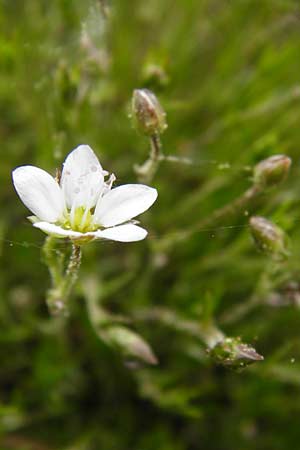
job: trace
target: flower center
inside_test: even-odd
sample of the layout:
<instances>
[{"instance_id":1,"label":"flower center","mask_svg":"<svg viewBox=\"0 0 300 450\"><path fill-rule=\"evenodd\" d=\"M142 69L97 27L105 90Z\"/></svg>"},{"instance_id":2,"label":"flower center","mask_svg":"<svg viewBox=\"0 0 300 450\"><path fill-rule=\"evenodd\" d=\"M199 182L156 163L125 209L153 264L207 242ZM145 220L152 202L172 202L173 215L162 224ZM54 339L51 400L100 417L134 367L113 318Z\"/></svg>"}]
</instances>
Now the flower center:
<instances>
[{"instance_id":1,"label":"flower center","mask_svg":"<svg viewBox=\"0 0 300 450\"><path fill-rule=\"evenodd\" d=\"M84 233L85 232L95 231L98 227L93 224L93 217L94 209L89 209L82 206L74 208L74 210L69 211L66 215L66 219L63 225L66 228L70 229Z\"/></svg>"}]
</instances>

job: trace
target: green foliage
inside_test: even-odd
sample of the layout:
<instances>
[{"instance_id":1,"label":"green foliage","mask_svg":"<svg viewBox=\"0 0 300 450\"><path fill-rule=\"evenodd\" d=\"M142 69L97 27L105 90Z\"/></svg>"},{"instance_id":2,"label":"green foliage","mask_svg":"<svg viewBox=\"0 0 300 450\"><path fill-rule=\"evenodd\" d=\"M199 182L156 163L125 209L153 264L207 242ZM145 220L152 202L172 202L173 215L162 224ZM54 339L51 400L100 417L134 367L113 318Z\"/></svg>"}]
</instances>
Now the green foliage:
<instances>
[{"instance_id":1,"label":"green foliage","mask_svg":"<svg viewBox=\"0 0 300 450\"><path fill-rule=\"evenodd\" d=\"M89 0L85 2L61 0L0 0L0 54L1 162L0 169L2 213L0 220L1 254L0 301L0 449L129 450L238 450L242 449L287 450L299 446L300 386L299 160L300 154L300 35L298 2L290 0L150 0ZM134 167L148 160L150 140L135 132L128 117L133 90L142 88L153 90L167 114L168 128L162 137L163 157L151 182L159 191L158 201L141 221L150 232L146 241L129 244L102 242L85 245L78 284L71 298L71 316L67 319L51 318L44 300L51 283L40 252L45 236L24 219L28 213L14 193L9 172L18 165L34 164L54 173L68 152L81 143L89 144L98 155L104 168L116 174L118 184L137 182ZM254 212L278 225L290 239L289 257L278 261L257 250L249 232L249 218ZM239 372L217 365L206 350L224 338L239 338L265 358ZM293 162L287 181L266 190L252 190L253 166L275 154L286 154ZM56 251L68 249L68 243L59 241ZM157 357L158 365L146 365L147 359Z\"/></svg>"}]
</instances>

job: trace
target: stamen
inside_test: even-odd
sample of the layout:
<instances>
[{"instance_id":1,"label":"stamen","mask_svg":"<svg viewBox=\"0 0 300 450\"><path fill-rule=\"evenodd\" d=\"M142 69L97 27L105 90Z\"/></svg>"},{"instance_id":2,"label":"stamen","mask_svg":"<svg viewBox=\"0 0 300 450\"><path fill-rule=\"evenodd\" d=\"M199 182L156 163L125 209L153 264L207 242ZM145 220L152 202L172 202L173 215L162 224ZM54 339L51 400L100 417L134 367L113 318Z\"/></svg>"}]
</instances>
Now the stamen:
<instances>
[{"instance_id":1,"label":"stamen","mask_svg":"<svg viewBox=\"0 0 300 450\"><path fill-rule=\"evenodd\" d=\"M87 218L88 214L90 211L90 207L91 206L87 205L84 211L84 213L82 217L82 219L80 223L80 228L83 229L85 228Z\"/></svg>"},{"instance_id":2,"label":"stamen","mask_svg":"<svg viewBox=\"0 0 300 450\"><path fill-rule=\"evenodd\" d=\"M75 225L75 212L76 206L75 202L73 202L70 212L70 224L72 229L74 229Z\"/></svg>"},{"instance_id":3,"label":"stamen","mask_svg":"<svg viewBox=\"0 0 300 450\"><path fill-rule=\"evenodd\" d=\"M112 186L116 179L115 175L112 173L109 178L107 182L105 183L104 183L102 191L100 195L101 196L102 196L108 192L110 189L111 191Z\"/></svg>"}]
</instances>

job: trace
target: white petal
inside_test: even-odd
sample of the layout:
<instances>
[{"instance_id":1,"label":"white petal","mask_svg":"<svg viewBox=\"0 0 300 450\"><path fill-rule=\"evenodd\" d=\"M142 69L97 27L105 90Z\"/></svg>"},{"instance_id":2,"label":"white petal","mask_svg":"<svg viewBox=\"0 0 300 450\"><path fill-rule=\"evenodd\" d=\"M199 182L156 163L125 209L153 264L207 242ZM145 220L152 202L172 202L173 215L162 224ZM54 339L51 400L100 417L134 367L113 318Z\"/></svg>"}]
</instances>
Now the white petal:
<instances>
[{"instance_id":1,"label":"white petal","mask_svg":"<svg viewBox=\"0 0 300 450\"><path fill-rule=\"evenodd\" d=\"M156 189L140 184L129 184L127 185L123 185L111 190L98 200L94 215L94 219L95 223L108 227L123 223L133 218L147 210L155 201L158 195Z\"/></svg>"},{"instance_id":2,"label":"white petal","mask_svg":"<svg viewBox=\"0 0 300 450\"><path fill-rule=\"evenodd\" d=\"M89 234L93 234L96 238L100 238L112 240L122 242L130 242L143 240L147 235L147 231L141 227L131 224L125 224L103 230L99 230Z\"/></svg>"},{"instance_id":3,"label":"white petal","mask_svg":"<svg viewBox=\"0 0 300 450\"><path fill-rule=\"evenodd\" d=\"M71 152L67 157L64 163L61 180L61 184L65 197L67 207L71 208L74 203L76 207L83 206L91 208L95 206L99 195L103 186L104 178L104 172L99 162L97 157L91 148L87 145L80 145Z\"/></svg>"},{"instance_id":4,"label":"white petal","mask_svg":"<svg viewBox=\"0 0 300 450\"><path fill-rule=\"evenodd\" d=\"M52 222L56 222L63 215L64 207L64 201L62 192L59 186L52 176L45 171L37 167L31 166L22 166L15 169L12 173L12 177L15 188L22 201L31 212L41 220Z\"/></svg>"},{"instance_id":5,"label":"white petal","mask_svg":"<svg viewBox=\"0 0 300 450\"><path fill-rule=\"evenodd\" d=\"M62 238L68 237L72 239L73 238L79 238L85 235L82 233L70 230L63 229L63 228L54 224L46 222L37 222L32 225L37 228L38 228L44 232L55 237Z\"/></svg>"}]
</instances>

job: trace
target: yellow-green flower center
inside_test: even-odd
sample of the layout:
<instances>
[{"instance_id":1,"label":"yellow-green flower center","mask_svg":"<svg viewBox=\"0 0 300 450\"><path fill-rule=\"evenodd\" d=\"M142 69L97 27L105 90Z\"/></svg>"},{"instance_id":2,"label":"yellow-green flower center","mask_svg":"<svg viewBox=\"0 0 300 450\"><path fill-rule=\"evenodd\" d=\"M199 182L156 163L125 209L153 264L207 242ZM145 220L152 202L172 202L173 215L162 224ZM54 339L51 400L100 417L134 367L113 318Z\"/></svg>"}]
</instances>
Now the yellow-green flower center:
<instances>
[{"instance_id":1,"label":"yellow-green flower center","mask_svg":"<svg viewBox=\"0 0 300 450\"><path fill-rule=\"evenodd\" d=\"M100 227L93 223L93 213L94 213L93 209L87 209L82 206L75 208L75 211L68 211L65 217L64 228L71 229L74 231L82 232L82 233L94 231Z\"/></svg>"}]
</instances>

